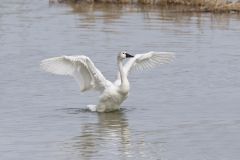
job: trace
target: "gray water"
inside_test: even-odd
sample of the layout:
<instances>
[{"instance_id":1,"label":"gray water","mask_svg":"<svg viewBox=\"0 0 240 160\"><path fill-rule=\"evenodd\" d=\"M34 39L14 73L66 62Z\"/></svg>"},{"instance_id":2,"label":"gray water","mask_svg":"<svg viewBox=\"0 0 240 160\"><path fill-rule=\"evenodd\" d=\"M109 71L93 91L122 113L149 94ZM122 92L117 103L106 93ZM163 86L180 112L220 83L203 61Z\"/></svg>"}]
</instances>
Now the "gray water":
<instances>
[{"instance_id":1,"label":"gray water","mask_svg":"<svg viewBox=\"0 0 240 160\"><path fill-rule=\"evenodd\" d=\"M194 13L183 13L172 10L163 10L148 6L94 5L79 6L63 5L49 5L47 0L1 0L0 9L0 150L0 160L66 160L93 159L110 160L115 159L188 160L238 160L240 156L240 45L240 15L226 14ZM45 73L39 69L39 64L42 59L63 55L72 55L83 54L89 56L108 79L114 80L117 71L116 62L116 54L124 49L133 54L142 53L150 51L171 51L176 53L176 59L173 63L148 71L133 74L129 77L131 84L130 96L125 102L120 111L112 113L93 113L85 110L86 104L96 104L98 94L92 92L80 93L79 88L71 77L58 76Z\"/></svg>"}]
</instances>

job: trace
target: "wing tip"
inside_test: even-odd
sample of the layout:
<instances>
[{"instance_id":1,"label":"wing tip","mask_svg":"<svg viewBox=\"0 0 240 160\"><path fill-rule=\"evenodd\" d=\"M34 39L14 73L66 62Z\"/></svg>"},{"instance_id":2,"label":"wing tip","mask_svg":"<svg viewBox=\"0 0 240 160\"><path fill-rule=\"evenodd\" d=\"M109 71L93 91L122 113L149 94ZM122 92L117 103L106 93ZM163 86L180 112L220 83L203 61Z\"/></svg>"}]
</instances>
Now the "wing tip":
<instances>
[{"instance_id":1,"label":"wing tip","mask_svg":"<svg viewBox=\"0 0 240 160\"><path fill-rule=\"evenodd\" d=\"M58 65L58 63L62 61L65 57L66 56L61 56L57 57L54 57L46 59L41 60L39 66L40 64L40 69L44 71L52 74L63 75L71 75L67 72L63 70L65 69L61 70L59 69L57 65Z\"/></svg>"},{"instance_id":2,"label":"wing tip","mask_svg":"<svg viewBox=\"0 0 240 160\"><path fill-rule=\"evenodd\" d=\"M47 66L46 65L47 59L45 59L41 61L39 67L40 65L40 69L44 71L47 71Z\"/></svg>"}]
</instances>

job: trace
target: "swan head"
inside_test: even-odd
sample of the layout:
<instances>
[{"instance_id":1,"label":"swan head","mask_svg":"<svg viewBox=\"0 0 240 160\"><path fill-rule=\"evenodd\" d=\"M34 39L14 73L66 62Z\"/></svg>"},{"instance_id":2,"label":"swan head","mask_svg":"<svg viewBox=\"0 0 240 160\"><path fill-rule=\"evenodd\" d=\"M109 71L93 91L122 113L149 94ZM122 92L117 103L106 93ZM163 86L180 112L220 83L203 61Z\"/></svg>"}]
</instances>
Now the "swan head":
<instances>
[{"instance_id":1,"label":"swan head","mask_svg":"<svg viewBox=\"0 0 240 160\"><path fill-rule=\"evenodd\" d=\"M118 58L119 60L123 60L127 58L130 58L135 57L129 54L125 51L123 51L118 54Z\"/></svg>"}]
</instances>

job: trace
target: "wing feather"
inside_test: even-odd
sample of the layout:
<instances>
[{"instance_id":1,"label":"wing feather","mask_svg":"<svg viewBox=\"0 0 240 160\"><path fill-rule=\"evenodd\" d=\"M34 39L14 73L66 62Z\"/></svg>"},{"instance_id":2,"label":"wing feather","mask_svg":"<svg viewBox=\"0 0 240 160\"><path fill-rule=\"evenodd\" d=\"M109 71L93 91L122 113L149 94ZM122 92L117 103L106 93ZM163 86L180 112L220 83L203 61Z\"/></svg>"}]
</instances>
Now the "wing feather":
<instances>
[{"instance_id":1,"label":"wing feather","mask_svg":"<svg viewBox=\"0 0 240 160\"><path fill-rule=\"evenodd\" d=\"M136 70L137 71L141 71L146 69L150 69L155 67L161 64L163 64L171 62L174 58L174 53L170 52L156 52L152 51L144 54L138 54L136 55L125 64L124 67L125 72L129 74L129 72Z\"/></svg>"},{"instance_id":2,"label":"wing feather","mask_svg":"<svg viewBox=\"0 0 240 160\"><path fill-rule=\"evenodd\" d=\"M40 65L42 69L46 71L54 74L63 75L68 75L74 77L75 80L79 83L81 91L85 91L87 90L94 89L102 92L107 86L110 83L95 66L93 62L87 56L81 55L79 56L64 56L51 58L43 60Z\"/></svg>"}]
</instances>

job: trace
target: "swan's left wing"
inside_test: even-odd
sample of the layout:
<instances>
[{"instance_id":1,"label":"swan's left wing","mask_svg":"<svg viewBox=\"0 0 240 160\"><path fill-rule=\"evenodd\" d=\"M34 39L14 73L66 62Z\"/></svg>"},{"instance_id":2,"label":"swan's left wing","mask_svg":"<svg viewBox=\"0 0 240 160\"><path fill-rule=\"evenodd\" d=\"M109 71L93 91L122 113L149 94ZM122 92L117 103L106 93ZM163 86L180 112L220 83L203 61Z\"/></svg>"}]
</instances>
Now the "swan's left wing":
<instances>
[{"instance_id":1,"label":"swan's left wing","mask_svg":"<svg viewBox=\"0 0 240 160\"><path fill-rule=\"evenodd\" d=\"M161 64L169 63L170 62L175 58L174 53L170 52L156 52L152 51L144 54L137 54L127 62L126 63L124 66L124 69L125 73L130 74L128 73L135 70L137 71L141 71L146 69L150 69L155 67Z\"/></svg>"},{"instance_id":2,"label":"swan's left wing","mask_svg":"<svg viewBox=\"0 0 240 160\"><path fill-rule=\"evenodd\" d=\"M74 77L79 84L80 86L81 91L86 91L92 89L98 90L98 91L102 92L111 82L107 80L88 57L83 55L79 55L81 56L65 56L57 57L46 59L41 62L41 68L46 71L52 73L60 75L68 75Z\"/></svg>"}]
</instances>

